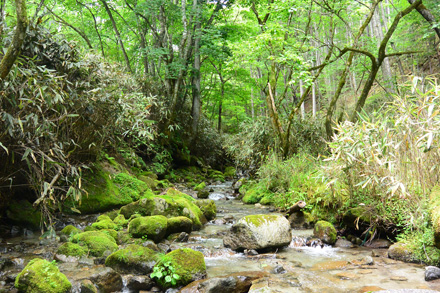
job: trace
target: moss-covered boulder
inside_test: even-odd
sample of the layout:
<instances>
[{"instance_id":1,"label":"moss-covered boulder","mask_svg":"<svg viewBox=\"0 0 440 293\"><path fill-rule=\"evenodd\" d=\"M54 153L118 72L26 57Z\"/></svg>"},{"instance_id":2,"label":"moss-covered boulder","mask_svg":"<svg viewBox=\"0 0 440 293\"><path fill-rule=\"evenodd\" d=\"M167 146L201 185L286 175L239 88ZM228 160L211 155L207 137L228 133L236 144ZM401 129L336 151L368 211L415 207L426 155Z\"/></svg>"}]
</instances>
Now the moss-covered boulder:
<instances>
[{"instance_id":1,"label":"moss-covered boulder","mask_svg":"<svg viewBox=\"0 0 440 293\"><path fill-rule=\"evenodd\" d=\"M25 200L19 201L11 201L7 208L6 215L7 219L12 223L21 226L25 227L32 230L36 230L40 228L42 216L40 211L34 208L31 203Z\"/></svg>"},{"instance_id":2,"label":"moss-covered boulder","mask_svg":"<svg viewBox=\"0 0 440 293\"><path fill-rule=\"evenodd\" d=\"M110 236L117 242L118 240L118 231L117 231L113 229L101 229L103 230L99 230L99 231L104 233Z\"/></svg>"},{"instance_id":3,"label":"moss-covered boulder","mask_svg":"<svg viewBox=\"0 0 440 293\"><path fill-rule=\"evenodd\" d=\"M235 177L236 173L236 169L234 167L230 166L229 166L227 167L226 167L224 172L224 176L228 178L232 178Z\"/></svg>"},{"instance_id":4,"label":"moss-covered boulder","mask_svg":"<svg viewBox=\"0 0 440 293\"><path fill-rule=\"evenodd\" d=\"M205 199L209 198L210 193L206 188L197 192L197 198L200 199Z\"/></svg>"},{"instance_id":5,"label":"moss-covered boulder","mask_svg":"<svg viewBox=\"0 0 440 293\"><path fill-rule=\"evenodd\" d=\"M204 182L202 182L194 187L194 191L200 191L206 188L206 183Z\"/></svg>"},{"instance_id":6,"label":"moss-covered boulder","mask_svg":"<svg viewBox=\"0 0 440 293\"><path fill-rule=\"evenodd\" d=\"M205 199L201 200L197 200L195 203L200 209L207 220L209 221L215 218L217 210L214 200L208 199Z\"/></svg>"},{"instance_id":7,"label":"moss-covered boulder","mask_svg":"<svg viewBox=\"0 0 440 293\"><path fill-rule=\"evenodd\" d=\"M261 215L253 215L247 216L241 219L235 224L231 228L227 234L223 239L224 246L236 250L241 251L245 249L263 250L283 247L289 245L292 238L290 224L286 218L282 216L276 215L263 214Z\"/></svg>"},{"instance_id":8,"label":"moss-covered boulder","mask_svg":"<svg viewBox=\"0 0 440 293\"><path fill-rule=\"evenodd\" d=\"M170 234L182 232L191 233L192 229L192 224L193 226L191 219L190 219L186 217L180 216L178 217L173 217L168 219L167 222L167 234L170 235Z\"/></svg>"},{"instance_id":9,"label":"moss-covered boulder","mask_svg":"<svg viewBox=\"0 0 440 293\"><path fill-rule=\"evenodd\" d=\"M88 249L75 243L69 242L67 242L58 247L57 254L61 254L67 256L81 257L82 256L87 255L88 251Z\"/></svg>"},{"instance_id":10,"label":"moss-covered boulder","mask_svg":"<svg viewBox=\"0 0 440 293\"><path fill-rule=\"evenodd\" d=\"M87 195L83 195L79 205L73 201L66 201L66 208L67 212L72 206L83 213L87 213L104 212L130 203L139 199L145 194L153 194L151 190L146 183L127 173L123 173L113 174L114 170L111 170L103 163L97 165L95 169L84 176L84 188L87 192Z\"/></svg>"},{"instance_id":11,"label":"moss-covered boulder","mask_svg":"<svg viewBox=\"0 0 440 293\"><path fill-rule=\"evenodd\" d=\"M65 236L69 237L82 232L81 230L72 225L68 225L64 227L60 232L61 235L67 235Z\"/></svg>"},{"instance_id":12,"label":"moss-covered boulder","mask_svg":"<svg viewBox=\"0 0 440 293\"><path fill-rule=\"evenodd\" d=\"M128 223L128 220L125 219L124 215L119 214L113 221L118 227L127 227Z\"/></svg>"},{"instance_id":13,"label":"moss-covered boulder","mask_svg":"<svg viewBox=\"0 0 440 293\"><path fill-rule=\"evenodd\" d=\"M144 216L162 215L166 217L171 217L184 216L190 218L193 223L193 229L200 229L205 222L206 224L206 219L199 207L195 203L196 200L190 196L172 188L169 188L165 194L154 196L149 195L136 202L126 205L120 209L120 214L124 215L125 218L130 218L132 215L137 214Z\"/></svg>"},{"instance_id":14,"label":"moss-covered boulder","mask_svg":"<svg viewBox=\"0 0 440 293\"><path fill-rule=\"evenodd\" d=\"M244 192L244 197L243 195L242 201L247 204L252 204L259 203L262 198L269 193L265 187L258 184L253 184L249 186L244 186L240 188L240 192Z\"/></svg>"},{"instance_id":15,"label":"moss-covered boulder","mask_svg":"<svg viewBox=\"0 0 440 293\"><path fill-rule=\"evenodd\" d=\"M72 241L73 243L77 243L88 248L90 255L98 257L102 256L106 253L111 253L117 250L118 246L114 238L107 234L103 232L99 231L91 231L85 232L73 236Z\"/></svg>"},{"instance_id":16,"label":"moss-covered boulder","mask_svg":"<svg viewBox=\"0 0 440 293\"><path fill-rule=\"evenodd\" d=\"M313 233L314 237L318 238L325 243L332 245L335 244L337 237L337 232L334 226L330 223L326 221L318 221L315 225Z\"/></svg>"},{"instance_id":17,"label":"moss-covered boulder","mask_svg":"<svg viewBox=\"0 0 440 293\"><path fill-rule=\"evenodd\" d=\"M118 227L112 220L108 219L109 220L103 220L96 222L92 224L92 227L98 230L108 229L112 229L114 230L118 229Z\"/></svg>"},{"instance_id":18,"label":"moss-covered boulder","mask_svg":"<svg viewBox=\"0 0 440 293\"><path fill-rule=\"evenodd\" d=\"M138 179L142 181L147 184L147 185L151 190L155 190L157 187L159 182L158 180L151 177L149 176L141 175L137 177L139 178Z\"/></svg>"},{"instance_id":19,"label":"moss-covered boulder","mask_svg":"<svg viewBox=\"0 0 440 293\"><path fill-rule=\"evenodd\" d=\"M209 173L209 178L210 178L215 181L225 182L225 176L221 171L215 170L209 170L208 175Z\"/></svg>"},{"instance_id":20,"label":"moss-covered boulder","mask_svg":"<svg viewBox=\"0 0 440 293\"><path fill-rule=\"evenodd\" d=\"M167 218L160 215L154 216L140 217L132 220L129 224L129 233L134 237L140 238L145 236L149 239L155 242L159 242L166 236L167 230Z\"/></svg>"},{"instance_id":21,"label":"moss-covered boulder","mask_svg":"<svg viewBox=\"0 0 440 293\"><path fill-rule=\"evenodd\" d=\"M105 262L105 265L112 268L116 271L120 273L127 274L136 274L145 275L151 272L159 257L157 253L149 248L138 245L132 244L123 249L117 251L108 256Z\"/></svg>"},{"instance_id":22,"label":"moss-covered boulder","mask_svg":"<svg viewBox=\"0 0 440 293\"><path fill-rule=\"evenodd\" d=\"M15 280L15 286L19 291L19 292L36 293L46 292L61 293L69 292L72 286L66 276L60 272L58 268L55 264L42 259L38 258L31 260L21 273L19 273Z\"/></svg>"},{"instance_id":23,"label":"moss-covered boulder","mask_svg":"<svg viewBox=\"0 0 440 293\"><path fill-rule=\"evenodd\" d=\"M201 252L195 251L189 248L175 250L165 255L155 266L159 268L162 267L170 267L174 268L174 274L178 274L179 278L176 282L176 286L184 286L194 281L202 279L206 277L206 267L203 254ZM161 278L155 278L158 283L165 287L171 287L170 283L165 281L166 275Z\"/></svg>"},{"instance_id":24,"label":"moss-covered boulder","mask_svg":"<svg viewBox=\"0 0 440 293\"><path fill-rule=\"evenodd\" d=\"M388 256L389 258L405 262L413 262L417 261L417 259L413 251L408 244L399 242L397 242L389 247L388 252Z\"/></svg>"}]
</instances>

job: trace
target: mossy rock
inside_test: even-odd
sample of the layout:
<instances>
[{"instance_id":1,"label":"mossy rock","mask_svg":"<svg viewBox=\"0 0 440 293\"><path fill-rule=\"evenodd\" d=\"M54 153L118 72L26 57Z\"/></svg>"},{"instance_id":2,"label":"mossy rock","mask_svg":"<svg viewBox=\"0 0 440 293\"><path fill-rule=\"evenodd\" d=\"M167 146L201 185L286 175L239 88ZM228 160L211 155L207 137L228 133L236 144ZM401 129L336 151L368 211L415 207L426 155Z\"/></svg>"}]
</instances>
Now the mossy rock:
<instances>
[{"instance_id":1,"label":"mossy rock","mask_svg":"<svg viewBox=\"0 0 440 293\"><path fill-rule=\"evenodd\" d=\"M197 192L197 198L201 199L205 199L209 198L209 194L210 194L208 190L206 188Z\"/></svg>"},{"instance_id":2,"label":"mossy rock","mask_svg":"<svg viewBox=\"0 0 440 293\"><path fill-rule=\"evenodd\" d=\"M41 212L33 207L31 203L25 200L19 201L11 201L9 204L6 212L6 216L9 221L15 224L32 230L36 230L40 228L41 224L42 216Z\"/></svg>"},{"instance_id":3,"label":"mossy rock","mask_svg":"<svg viewBox=\"0 0 440 293\"><path fill-rule=\"evenodd\" d=\"M117 242L118 240L118 231L117 231L113 229L101 229L103 230L99 230L99 231L109 235L110 236Z\"/></svg>"},{"instance_id":4,"label":"mossy rock","mask_svg":"<svg viewBox=\"0 0 440 293\"><path fill-rule=\"evenodd\" d=\"M168 219L167 222L167 235L171 235L170 234L182 232L191 233L193 224L192 223L191 219L190 219L186 217L181 216L177 217L173 217Z\"/></svg>"},{"instance_id":5,"label":"mossy rock","mask_svg":"<svg viewBox=\"0 0 440 293\"><path fill-rule=\"evenodd\" d=\"M121 245L129 243L132 238L128 231L121 231L117 232L117 242L120 246Z\"/></svg>"},{"instance_id":6,"label":"mossy rock","mask_svg":"<svg viewBox=\"0 0 440 293\"><path fill-rule=\"evenodd\" d=\"M112 268L116 271L120 273L127 274L139 274L144 275L150 273L157 262L159 258L158 253L154 251L149 248L138 245L132 244L123 249L117 251L108 256L105 262L105 265Z\"/></svg>"},{"instance_id":7,"label":"mossy rock","mask_svg":"<svg viewBox=\"0 0 440 293\"><path fill-rule=\"evenodd\" d=\"M147 185L151 190L155 190L157 188L158 184L157 178L155 179L151 177L143 175L139 175L141 176L138 176L138 179L142 181L147 184Z\"/></svg>"},{"instance_id":8,"label":"mossy rock","mask_svg":"<svg viewBox=\"0 0 440 293\"><path fill-rule=\"evenodd\" d=\"M107 220L112 221L111 217L110 216L106 214L101 214L103 215L99 215L96 220L96 222L101 221L105 221Z\"/></svg>"},{"instance_id":9,"label":"mossy rock","mask_svg":"<svg viewBox=\"0 0 440 293\"><path fill-rule=\"evenodd\" d=\"M80 203L73 202L72 200L66 202L66 211L69 211L69 208L74 207L82 213L87 213L104 212L130 203L139 199L145 194L153 194L151 190L146 183L127 173L121 173L114 175L100 164L91 172L84 176L84 189L88 192L82 196Z\"/></svg>"},{"instance_id":10,"label":"mossy rock","mask_svg":"<svg viewBox=\"0 0 440 293\"><path fill-rule=\"evenodd\" d=\"M128 219L127 221L124 215L120 214L112 221L119 227L127 227L128 223Z\"/></svg>"},{"instance_id":11,"label":"mossy rock","mask_svg":"<svg viewBox=\"0 0 440 293\"><path fill-rule=\"evenodd\" d=\"M92 224L92 227L98 230L109 229L117 230L118 228L118 227L114 222L109 219L107 220L103 220L96 222Z\"/></svg>"},{"instance_id":12,"label":"mossy rock","mask_svg":"<svg viewBox=\"0 0 440 293\"><path fill-rule=\"evenodd\" d=\"M195 203L196 200L190 196L174 189L170 188L166 191L168 193L157 196L148 196L138 201L125 206L120 209L120 214L124 215L126 218L130 218L132 215L137 214L144 216L162 215L166 217L171 217L184 216L189 218L193 221L193 230L199 229L206 223L206 219L199 207Z\"/></svg>"},{"instance_id":13,"label":"mossy rock","mask_svg":"<svg viewBox=\"0 0 440 293\"><path fill-rule=\"evenodd\" d=\"M27 266L18 274L15 280L15 286L20 292L35 293L47 292L60 293L70 292L72 286L66 276L60 272L58 268L55 264L39 258L35 258L29 262Z\"/></svg>"},{"instance_id":14,"label":"mossy rock","mask_svg":"<svg viewBox=\"0 0 440 293\"><path fill-rule=\"evenodd\" d=\"M389 258L405 262L414 263L412 262L417 262L417 259L414 252L411 248L407 243L397 242L389 247L388 252L388 256Z\"/></svg>"},{"instance_id":15,"label":"mossy rock","mask_svg":"<svg viewBox=\"0 0 440 293\"><path fill-rule=\"evenodd\" d=\"M234 167L230 166L229 166L225 168L224 175L226 177L231 178L235 177L236 173L236 169Z\"/></svg>"},{"instance_id":16,"label":"mossy rock","mask_svg":"<svg viewBox=\"0 0 440 293\"><path fill-rule=\"evenodd\" d=\"M197 185L194 187L194 191L200 191L204 189L205 189L206 185L206 184L205 182L201 182L201 183Z\"/></svg>"},{"instance_id":17,"label":"mossy rock","mask_svg":"<svg viewBox=\"0 0 440 293\"><path fill-rule=\"evenodd\" d=\"M118 210L119 209L114 209L116 210L109 211L104 214L104 215L108 216L111 220L113 220L119 215Z\"/></svg>"},{"instance_id":18,"label":"mossy rock","mask_svg":"<svg viewBox=\"0 0 440 293\"><path fill-rule=\"evenodd\" d=\"M194 281L202 279L206 277L206 267L203 254L199 251L195 251L189 248L184 248L175 250L165 255L156 265L158 267L168 264L174 268L176 273L180 278L177 282L176 286L184 286ZM164 284L163 280L159 280L159 285L160 283L163 287L167 287L170 285Z\"/></svg>"},{"instance_id":19,"label":"mossy rock","mask_svg":"<svg viewBox=\"0 0 440 293\"><path fill-rule=\"evenodd\" d=\"M203 199L201 200L197 200L195 203L200 209L203 213L206 219L209 221L215 218L217 210L214 200L208 199Z\"/></svg>"},{"instance_id":20,"label":"mossy rock","mask_svg":"<svg viewBox=\"0 0 440 293\"><path fill-rule=\"evenodd\" d=\"M133 237L140 238L145 236L149 239L157 243L161 241L166 236L167 230L167 218L160 215L155 216L141 217L132 220L129 224L129 229L128 227L129 232Z\"/></svg>"},{"instance_id":21,"label":"mossy rock","mask_svg":"<svg viewBox=\"0 0 440 293\"><path fill-rule=\"evenodd\" d=\"M262 188L257 184L256 184L251 187L246 188L246 190L242 199L243 202L247 204L252 204L259 203L262 198L267 194L267 190L266 190Z\"/></svg>"},{"instance_id":22,"label":"mossy rock","mask_svg":"<svg viewBox=\"0 0 440 293\"><path fill-rule=\"evenodd\" d=\"M271 205L273 196L271 195L266 194L266 196L265 194L261 200L260 199L260 204L265 205Z\"/></svg>"},{"instance_id":23,"label":"mossy rock","mask_svg":"<svg viewBox=\"0 0 440 293\"><path fill-rule=\"evenodd\" d=\"M84 232L97 231L99 231L97 228L93 227L90 225L91 226L87 226L84 228Z\"/></svg>"},{"instance_id":24,"label":"mossy rock","mask_svg":"<svg viewBox=\"0 0 440 293\"><path fill-rule=\"evenodd\" d=\"M74 226L72 225L66 225L60 232L60 234L65 235L69 237L76 234L81 233L82 233L82 231Z\"/></svg>"},{"instance_id":25,"label":"mossy rock","mask_svg":"<svg viewBox=\"0 0 440 293\"><path fill-rule=\"evenodd\" d=\"M75 243L69 242L67 242L58 247L57 254L60 254L68 256L80 257L86 255L87 255L88 251L86 248Z\"/></svg>"},{"instance_id":26,"label":"mossy rock","mask_svg":"<svg viewBox=\"0 0 440 293\"><path fill-rule=\"evenodd\" d=\"M318 221L315 225L313 233L315 237L319 238L320 239L325 243L332 245L335 244L337 237L337 232L334 226L330 223L326 221Z\"/></svg>"},{"instance_id":27,"label":"mossy rock","mask_svg":"<svg viewBox=\"0 0 440 293\"><path fill-rule=\"evenodd\" d=\"M118 249L118 245L116 243L115 239L108 234L100 231L90 231L74 235L71 242L86 246L89 250L90 254L93 256L99 257L103 256L107 252L112 253Z\"/></svg>"}]
</instances>

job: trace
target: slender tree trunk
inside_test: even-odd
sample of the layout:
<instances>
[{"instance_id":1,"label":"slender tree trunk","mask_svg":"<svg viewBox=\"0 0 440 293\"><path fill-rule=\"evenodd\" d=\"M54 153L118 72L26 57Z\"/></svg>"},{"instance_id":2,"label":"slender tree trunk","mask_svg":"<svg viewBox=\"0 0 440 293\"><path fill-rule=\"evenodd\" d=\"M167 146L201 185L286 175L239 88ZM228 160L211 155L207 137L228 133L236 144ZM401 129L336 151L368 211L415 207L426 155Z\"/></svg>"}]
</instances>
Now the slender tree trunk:
<instances>
[{"instance_id":1,"label":"slender tree trunk","mask_svg":"<svg viewBox=\"0 0 440 293\"><path fill-rule=\"evenodd\" d=\"M302 103L301 104L301 115L302 119L305 119L305 106L304 102ZM300 93L300 97L302 97L304 93L303 82L302 80L299 81Z\"/></svg>"},{"instance_id":2,"label":"slender tree trunk","mask_svg":"<svg viewBox=\"0 0 440 293\"><path fill-rule=\"evenodd\" d=\"M26 31L28 24L28 20L25 0L16 0L15 3L16 8L17 22L13 40L6 53L3 57L0 63L0 81L5 79L21 51L22 45L26 35Z\"/></svg>"},{"instance_id":3,"label":"slender tree trunk","mask_svg":"<svg viewBox=\"0 0 440 293\"><path fill-rule=\"evenodd\" d=\"M193 0L193 6L196 12L195 27L194 53L194 62L193 75L192 84L193 82L192 91L193 98L192 105L192 132L194 136L197 134L199 119L200 121L201 101L201 75L200 71L201 67L200 50L201 27L200 12L200 8L197 2L199 0Z\"/></svg>"},{"instance_id":4,"label":"slender tree trunk","mask_svg":"<svg viewBox=\"0 0 440 293\"><path fill-rule=\"evenodd\" d=\"M116 36L122 52L126 65L128 71L131 72L132 72L130 62L120 35L120 33L118 29L115 21L112 14L111 10L110 10L106 1L107 0L100 0L102 3L110 19Z\"/></svg>"},{"instance_id":5,"label":"slender tree trunk","mask_svg":"<svg viewBox=\"0 0 440 293\"><path fill-rule=\"evenodd\" d=\"M0 0L0 47L4 47L2 45L3 37L3 33L5 25L5 8L6 0Z\"/></svg>"},{"instance_id":6,"label":"slender tree trunk","mask_svg":"<svg viewBox=\"0 0 440 293\"><path fill-rule=\"evenodd\" d=\"M251 90L251 116L253 120L255 116L254 105L253 89L252 87Z\"/></svg>"},{"instance_id":7,"label":"slender tree trunk","mask_svg":"<svg viewBox=\"0 0 440 293\"><path fill-rule=\"evenodd\" d=\"M316 96L316 85L314 82L312 85L312 114L314 119L316 116L317 109Z\"/></svg>"},{"instance_id":8,"label":"slender tree trunk","mask_svg":"<svg viewBox=\"0 0 440 293\"><path fill-rule=\"evenodd\" d=\"M432 14L423 4L424 3L419 3L421 4L417 5L416 9L425 19L425 20L429 22L431 26L435 24L436 23L435 18ZM440 38L440 28L436 27L435 26L434 30L438 37ZM407 1L411 4L415 3L416 0L409 0Z\"/></svg>"}]
</instances>

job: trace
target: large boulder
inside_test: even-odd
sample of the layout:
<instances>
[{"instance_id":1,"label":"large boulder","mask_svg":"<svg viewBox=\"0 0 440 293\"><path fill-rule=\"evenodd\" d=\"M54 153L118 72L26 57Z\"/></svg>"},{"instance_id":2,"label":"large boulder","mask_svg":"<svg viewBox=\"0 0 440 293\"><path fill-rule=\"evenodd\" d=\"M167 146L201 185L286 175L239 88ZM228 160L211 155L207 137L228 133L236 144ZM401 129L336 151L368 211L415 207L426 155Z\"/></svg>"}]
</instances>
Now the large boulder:
<instances>
[{"instance_id":1,"label":"large boulder","mask_svg":"<svg viewBox=\"0 0 440 293\"><path fill-rule=\"evenodd\" d=\"M206 223L206 219L199 207L195 203L195 199L190 196L170 187L166 193L158 196L150 195L145 196L140 200L127 205L120 209L120 214L124 215L125 218L129 219L132 215L137 214L144 216L162 215L166 217L171 217L184 216L190 218L193 223L193 229L199 229Z\"/></svg>"},{"instance_id":2,"label":"large boulder","mask_svg":"<svg viewBox=\"0 0 440 293\"><path fill-rule=\"evenodd\" d=\"M30 261L23 271L17 275L15 282L15 286L20 292L35 293L45 292L62 293L69 292L72 286L66 276L60 272L57 266L53 263L42 259L37 258Z\"/></svg>"},{"instance_id":3,"label":"large boulder","mask_svg":"<svg viewBox=\"0 0 440 293\"><path fill-rule=\"evenodd\" d=\"M92 282L99 290L98 292L122 292L123 284L122 276L111 268L109 266L104 268L100 268L98 272L92 273L94 274L87 276Z\"/></svg>"},{"instance_id":4,"label":"large boulder","mask_svg":"<svg viewBox=\"0 0 440 293\"><path fill-rule=\"evenodd\" d=\"M316 238L318 238L325 243L332 245L335 244L337 237L337 232L334 226L330 223L326 221L318 221L315 225L313 233Z\"/></svg>"},{"instance_id":5,"label":"large boulder","mask_svg":"<svg viewBox=\"0 0 440 293\"><path fill-rule=\"evenodd\" d=\"M153 195L153 193L146 183L125 172L120 172L122 168L115 168L106 162L96 166L94 170L88 173L84 177L84 188L87 192L87 195L83 195L79 205L72 199L68 199L65 204L67 212L71 209L75 211L79 210L82 213L90 213L103 212L126 205L134 201L138 200L145 195Z\"/></svg>"},{"instance_id":6,"label":"large boulder","mask_svg":"<svg viewBox=\"0 0 440 293\"><path fill-rule=\"evenodd\" d=\"M266 215L262 214L260 215L253 215L247 216L241 219L235 224L233 225L228 233L224 238L223 242L225 246L235 250L241 251L245 249L263 250L264 249L277 248L289 245L292 238L289 220L288 221L285 217L276 215Z\"/></svg>"},{"instance_id":7,"label":"large boulder","mask_svg":"<svg viewBox=\"0 0 440 293\"><path fill-rule=\"evenodd\" d=\"M408 244L401 242L397 242L389 247L388 252L388 256L389 258L405 262L416 262L417 258L414 253L409 244Z\"/></svg>"},{"instance_id":8,"label":"large boulder","mask_svg":"<svg viewBox=\"0 0 440 293\"><path fill-rule=\"evenodd\" d=\"M116 243L115 239L108 234L100 231L89 231L74 235L71 242L77 243L88 248L90 255L100 257L107 253L111 253L117 250L118 246Z\"/></svg>"},{"instance_id":9,"label":"large boulder","mask_svg":"<svg viewBox=\"0 0 440 293\"><path fill-rule=\"evenodd\" d=\"M128 232L134 237L139 238L146 236L148 239L152 240L157 243L161 241L166 235L167 231L167 218L158 214L157 216L139 217L132 220L129 224Z\"/></svg>"},{"instance_id":10,"label":"large boulder","mask_svg":"<svg viewBox=\"0 0 440 293\"><path fill-rule=\"evenodd\" d=\"M194 281L202 279L206 277L206 267L203 254L201 252L195 251L189 248L184 248L175 250L165 255L155 266L154 271L151 276L163 287L165 288L169 287L184 286ZM171 277L175 275L179 277L173 279L175 284L172 284L167 276ZM160 277L154 273L155 272L161 272Z\"/></svg>"},{"instance_id":11,"label":"large boulder","mask_svg":"<svg viewBox=\"0 0 440 293\"><path fill-rule=\"evenodd\" d=\"M67 242L58 247L57 254L59 254L67 256L79 257L87 255L88 251L86 247L81 246L78 244L70 242Z\"/></svg>"},{"instance_id":12,"label":"large boulder","mask_svg":"<svg viewBox=\"0 0 440 293\"><path fill-rule=\"evenodd\" d=\"M181 216L179 217L173 217L168 219L167 222L167 232L168 236L170 234L182 232L191 233L192 229L192 222L189 218Z\"/></svg>"},{"instance_id":13,"label":"large boulder","mask_svg":"<svg viewBox=\"0 0 440 293\"><path fill-rule=\"evenodd\" d=\"M129 245L124 249L119 250L115 252L108 256L105 262L105 265L112 268L116 271L120 273L127 274L132 274L145 275L151 272L154 266L158 260L158 254L154 251L149 248L132 244L134 245Z\"/></svg>"}]
</instances>

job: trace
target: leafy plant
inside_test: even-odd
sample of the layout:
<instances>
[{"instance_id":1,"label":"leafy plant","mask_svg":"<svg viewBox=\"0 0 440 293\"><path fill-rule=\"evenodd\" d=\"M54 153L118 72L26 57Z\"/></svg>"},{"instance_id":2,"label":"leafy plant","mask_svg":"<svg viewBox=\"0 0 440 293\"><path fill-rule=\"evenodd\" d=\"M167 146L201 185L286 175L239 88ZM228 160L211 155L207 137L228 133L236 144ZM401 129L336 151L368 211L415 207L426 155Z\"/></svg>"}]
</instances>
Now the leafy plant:
<instances>
[{"instance_id":1,"label":"leafy plant","mask_svg":"<svg viewBox=\"0 0 440 293\"><path fill-rule=\"evenodd\" d=\"M153 272L149 275L152 279L156 279L159 283L165 287L172 287L177 285L177 281L180 280L180 276L174 272L176 272L176 269L172 266L171 262L165 262L160 265L153 268Z\"/></svg>"}]
</instances>

